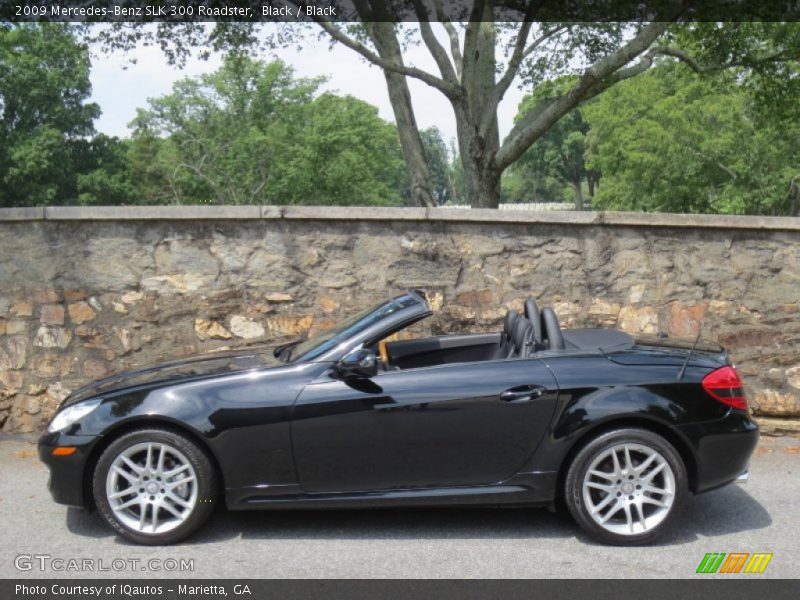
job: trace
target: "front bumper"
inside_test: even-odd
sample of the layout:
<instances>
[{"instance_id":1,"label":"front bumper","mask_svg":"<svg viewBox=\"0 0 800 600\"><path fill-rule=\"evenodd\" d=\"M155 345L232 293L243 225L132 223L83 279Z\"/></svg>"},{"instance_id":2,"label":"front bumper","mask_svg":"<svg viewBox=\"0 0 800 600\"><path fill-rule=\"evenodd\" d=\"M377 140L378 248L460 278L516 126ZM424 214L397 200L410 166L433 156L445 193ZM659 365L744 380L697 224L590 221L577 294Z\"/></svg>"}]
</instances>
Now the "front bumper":
<instances>
[{"instance_id":1,"label":"front bumper","mask_svg":"<svg viewBox=\"0 0 800 600\"><path fill-rule=\"evenodd\" d=\"M43 434L38 443L38 449L39 459L49 468L49 475L48 488L55 502L66 505L84 508L91 508L90 495L86 493L84 484L86 468L98 438L94 436L74 436L66 435L60 432ZM65 456L53 456L53 449L63 447L75 447L76 451L72 454Z\"/></svg>"},{"instance_id":2,"label":"front bumper","mask_svg":"<svg viewBox=\"0 0 800 600\"><path fill-rule=\"evenodd\" d=\"M759 432L757 424L744 412L732 410L723 419L679 427L681 432L693 443L696 460L696 479L693 492L705 492L739 480L744 475L749 476L749 462L758 442Z\"/></svg>"}]
</instances>

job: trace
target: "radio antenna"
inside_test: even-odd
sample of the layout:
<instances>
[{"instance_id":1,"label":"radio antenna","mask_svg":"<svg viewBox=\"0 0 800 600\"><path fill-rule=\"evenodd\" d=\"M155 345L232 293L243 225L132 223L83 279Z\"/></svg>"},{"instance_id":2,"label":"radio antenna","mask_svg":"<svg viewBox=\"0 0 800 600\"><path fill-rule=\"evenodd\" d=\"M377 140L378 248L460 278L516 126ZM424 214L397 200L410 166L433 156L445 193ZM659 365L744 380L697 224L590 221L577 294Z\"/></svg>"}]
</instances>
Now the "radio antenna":
<instances>
[{"instance_id":1,"label":"radio antenna","mask_svg":"<svg viewBox=\"0 0 800 600\"><path fill-rule=\"evenodd\" d=\"M696 338L691 348L690 352L687 356L678 374L677 379L680 381L683 377L685 373L688 363L692 356L700 339L702 331L702 321L698 328L698 333Z\"/></svg>"}]
</instances>

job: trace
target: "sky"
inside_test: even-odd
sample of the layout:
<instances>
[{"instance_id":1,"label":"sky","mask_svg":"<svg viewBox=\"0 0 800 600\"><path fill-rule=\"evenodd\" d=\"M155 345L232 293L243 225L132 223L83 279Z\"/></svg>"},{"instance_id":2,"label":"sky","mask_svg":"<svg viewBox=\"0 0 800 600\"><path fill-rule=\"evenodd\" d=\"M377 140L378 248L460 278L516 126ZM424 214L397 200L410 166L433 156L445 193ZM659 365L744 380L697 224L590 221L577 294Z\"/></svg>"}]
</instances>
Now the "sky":
<instances>
[{"instance_id":1,"label":"sky","mask_svg":"<svg viewBox=\"0 0 800 600\"><path fill-rule=\"evenodd\" d=\"M98 131L111 135L125 137L129 135L128 123L135 117L137 108L146 107L148 99L169 93L174 82L184 77L210 72L219 67L221 60L217 54L207 61L192 59L181 69L170 66L159 49L151 47L141 47L130 53L106 54L96 47L93 50L91 79L93 88L92 101L98 103L103 113L95 124ZM282 49L258 57L265 60L280 58L293 67L297 75L303 77L327 76L328 82L322 86L322 90L352 95L378 107L381 117L390 122L394 119L382 71L377 67L371 66L356 53L338 44L331 50L327 40L312 41L298 53L294 47ZM438 126L448 144L456 135L455 122L450 105L441 93L421 82L409 78L413 104L419 126L423 128ZM498 111L501 137L510 131L518 105L524 95L515 84L509 89ZM426 48L414 47L406 54L406 63L434 73L438 72ZM137 60L131 65L131 57Z\"/></svg>"}]
</instances>

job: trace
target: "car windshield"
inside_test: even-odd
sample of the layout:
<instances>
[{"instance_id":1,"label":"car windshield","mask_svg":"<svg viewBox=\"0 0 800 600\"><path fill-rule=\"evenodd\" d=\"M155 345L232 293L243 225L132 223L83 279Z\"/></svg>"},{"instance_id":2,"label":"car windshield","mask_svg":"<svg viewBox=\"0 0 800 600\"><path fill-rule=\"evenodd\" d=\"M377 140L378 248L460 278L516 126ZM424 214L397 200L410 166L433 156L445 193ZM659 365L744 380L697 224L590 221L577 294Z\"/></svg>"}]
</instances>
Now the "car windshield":
<instances>
[{"instance_id":1,"label":"car windshield","mask_svg":"<svg viewBox=\"0 0 800 600\"><path fill-rule=\"evenodd\" d=\"M291 348L287 357L286 362L309 361L323 354L349 338L358 334L379 321L405 308L412 306L418 302L413 297L405 296L384 303L376 307L372 307L352 317L339 327L328 330L304 341Z\"/></svg>"}]
</instances>

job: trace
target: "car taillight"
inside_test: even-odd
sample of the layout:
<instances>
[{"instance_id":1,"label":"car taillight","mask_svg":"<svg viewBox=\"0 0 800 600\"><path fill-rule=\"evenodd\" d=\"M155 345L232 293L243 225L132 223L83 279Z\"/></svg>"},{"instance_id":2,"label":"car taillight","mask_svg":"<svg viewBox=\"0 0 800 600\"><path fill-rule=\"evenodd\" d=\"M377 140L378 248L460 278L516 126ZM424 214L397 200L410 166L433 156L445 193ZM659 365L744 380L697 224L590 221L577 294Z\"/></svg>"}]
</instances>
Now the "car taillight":
<instances>
[{"instance_id":1,"label":"car taillight","mask_svg":"<svg viewBox=\"0 0 800 600\"><path fill-rule=\"evenodd\" d=\"M739 410L748 410L748 404L745 396L742 382L736 370L731 366L725 366L711 372L703 378L702 383L703 388L715 399L724 404Z\"/></svg>"}]
</instances>

